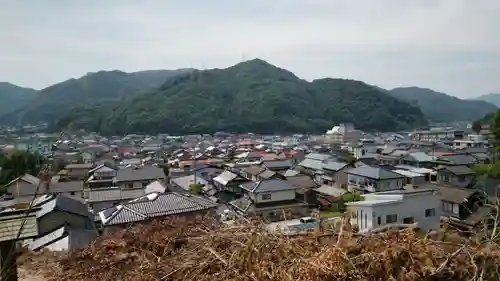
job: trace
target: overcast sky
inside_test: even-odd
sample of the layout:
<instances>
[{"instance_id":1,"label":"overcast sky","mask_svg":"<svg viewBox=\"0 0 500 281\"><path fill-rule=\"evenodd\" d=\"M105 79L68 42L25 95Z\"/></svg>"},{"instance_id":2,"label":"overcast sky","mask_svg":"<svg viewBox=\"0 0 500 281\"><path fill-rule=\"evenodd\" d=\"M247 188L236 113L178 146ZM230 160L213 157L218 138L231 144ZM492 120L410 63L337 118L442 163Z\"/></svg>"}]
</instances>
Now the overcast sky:
<instances>
[{"instance_id":1,"label":"overcast sky","mask_svg":"<svg viewBox=\"0 0 500 281\"><path fill-rule=\"evenodd\" d=\"M468 97L491 92L500 92L500 0L247 0L142 0L0 0L0 80L38 89L74 77L80 77L88 72L117 69L131 71L152 69L199 68L223 68L244 60L259 57L309 80L325 77L358 79L387 88L402 86L420 86L462 97Z\"/></svg>"}]
</instances>

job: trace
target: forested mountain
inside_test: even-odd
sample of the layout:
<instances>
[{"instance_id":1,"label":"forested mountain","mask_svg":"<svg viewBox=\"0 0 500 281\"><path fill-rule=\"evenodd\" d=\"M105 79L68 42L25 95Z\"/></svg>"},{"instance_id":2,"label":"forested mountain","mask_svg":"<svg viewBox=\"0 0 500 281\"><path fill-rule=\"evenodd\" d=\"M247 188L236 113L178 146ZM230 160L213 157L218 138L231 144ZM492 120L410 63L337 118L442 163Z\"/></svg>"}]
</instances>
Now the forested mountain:
<instances>
[{"instance_id":1,"label":"forested mountain","mask_svg":"<svg viewBox=\"0 0 500 281\"><path fill-rule=\"evenodd\" d=\"M316 80L311 83L300 79L290 72L258 59L254 59L228 68L193 72L173 77L156 90L116 103L102 103L98 105L84 105L75 108L58 122L59 128L83 128L109 134L133 132L151 133L162 132L178 134L221 131L266 133L289 132L323 132L339 122L352 122L359 128L367 130L391 130L408 129L426 124L425 118L419 109L395 98L377 88L358 81L338 79L324 79Z\"/></svg>"},{"instance_id":2,"label":"forested mountain","mask_svg":"<svg viewBox=\"0 0 500 281\"><path fill-rule=\"evenodd\" d=\"M17 109L24 106L30 99L34 97L37 91L33 89L20 87L6 82L0 82L0 100L1 98L0 107L0 116L12 112Z\"/></svg>"},{"instance_id":3,"label":"forested mountain","mask_svg":"<svg viewBox=\"0 0 500 281\"><path fill-rule=\"evenodd\" d=\"M435 122L472 121L482 117L488 113L498 109L496 106L487 102L478 100L463 100L446 94L433 91L429 89L414 87L406 87L402 88L396 88L388 92L395 97L419 107L428 119Z\"/></svg>"},{"instance_id":4,"label":"forested mountain","mask_svg":"<svg viewBox=\"0 0 500 281\"><path fill-rule=\"evenodd\" d=\"M485 101L489 103L493 104L498 107L500 107L500 94L498 93L492 93L488 94L482 95L474 99L476 100L480 100Z\"/></svg>"},{"instance_id":5,"label":"forested mountain","mask_svg":"<svg viewBox=\"0 0 500 281\"><path fill-rule=\"evenodd\" d=\"M157 88L169 78L189 70L184 69L182 70L158 70L127 73L120 71L101 71L94 73L90 73L78 79L71 79L48 87L38 92L34 98L18 110L9 114L2 116L0 121L4 123L19 124L43 122L50 122L59 118L75 106L83 104L88 105L111 101L118 101L125 97L129 97L148 89Z\"/></svg>"}]
</instances>

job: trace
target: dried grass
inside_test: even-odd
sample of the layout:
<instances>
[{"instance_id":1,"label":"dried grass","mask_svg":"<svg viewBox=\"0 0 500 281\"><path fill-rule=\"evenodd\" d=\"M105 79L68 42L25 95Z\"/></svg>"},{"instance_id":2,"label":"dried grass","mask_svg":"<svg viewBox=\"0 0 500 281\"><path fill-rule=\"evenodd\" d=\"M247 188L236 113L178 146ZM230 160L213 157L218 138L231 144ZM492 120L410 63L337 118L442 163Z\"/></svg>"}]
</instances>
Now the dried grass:
<instances>
[{"instance_id":1,"label":"dried grass","mask_svg":"<svg viewBox=\"0 0 500 281\"><path fill-rule=\"evenodd\" d=\"M500 280L500 256L490 245L488 249L469 240L465 244L435 241L410 230L390 231L370 236L356 236L346 230L343 237L318 231L294 236L288 236L267 231L261 224L246 223L228 227L224 227L205 217L192 220L172 218L102 236L88 248L59 258L55 261L50 258L28 258L21 262L34 268L45 268L45 274L49 280L72 281L98 280L103 281L189 280L203 281L208 280L261 281L268 280L291 281L354 280L358 281L389 280L454 280Z\"/></svg>"}]
</instances>

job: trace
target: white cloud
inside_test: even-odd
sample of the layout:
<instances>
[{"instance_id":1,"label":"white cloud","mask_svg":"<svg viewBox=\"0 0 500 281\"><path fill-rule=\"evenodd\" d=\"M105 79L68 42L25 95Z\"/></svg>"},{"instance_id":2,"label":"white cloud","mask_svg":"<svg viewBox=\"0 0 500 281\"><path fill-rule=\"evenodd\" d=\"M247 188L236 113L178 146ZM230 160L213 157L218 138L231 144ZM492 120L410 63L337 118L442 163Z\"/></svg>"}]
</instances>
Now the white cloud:
<instances>
[{"instance_id":1,"label":"white cloud","mask_svg":"<svg viewBox=\"0 0 500 281\"><path fill-rule=\"evenodd\" d=\"M357 0L265 0L243 1L217 0L211 1L191 0L149 1L115 0L101 1L97 0L75 1L0 0L2 7L0 16L0 79L27 86L40 87L102 69L121 69L127 71L146 69L193 67L219 68L229 66L245 58L259 57L279 66L286 68L307 79L326 77L341 77L358 79L388 88L403 85L413 85L431 88L460 96L471 96L500 90L500 84L494 74L500 72L500 39L497 35L500 24L500 1L488 0Z\"/></svg>"}]
</instances>

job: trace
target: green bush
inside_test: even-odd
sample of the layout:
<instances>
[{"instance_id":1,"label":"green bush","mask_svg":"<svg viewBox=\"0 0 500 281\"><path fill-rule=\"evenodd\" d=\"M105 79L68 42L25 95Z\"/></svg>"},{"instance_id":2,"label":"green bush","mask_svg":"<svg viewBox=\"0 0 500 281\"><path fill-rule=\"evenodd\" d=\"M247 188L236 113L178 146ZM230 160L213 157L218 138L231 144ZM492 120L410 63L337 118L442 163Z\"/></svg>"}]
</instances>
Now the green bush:
<instances>
[{"instance_id":1,"label":"green bush","mask_svg":"<svg viewBox=\"0 0 500 281\"><path fill-rule=\"evenodd\" d=\"M203 185L198 183L194 183L189 185L189 192L192 194L200 194L202 193L202 189Z\"/></svg>"}]
</instances>

